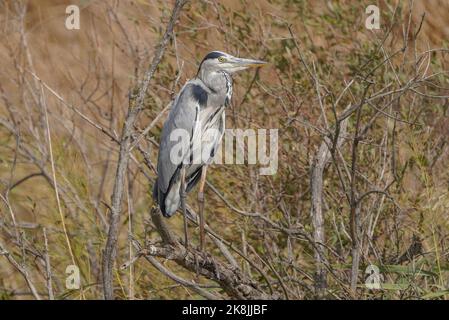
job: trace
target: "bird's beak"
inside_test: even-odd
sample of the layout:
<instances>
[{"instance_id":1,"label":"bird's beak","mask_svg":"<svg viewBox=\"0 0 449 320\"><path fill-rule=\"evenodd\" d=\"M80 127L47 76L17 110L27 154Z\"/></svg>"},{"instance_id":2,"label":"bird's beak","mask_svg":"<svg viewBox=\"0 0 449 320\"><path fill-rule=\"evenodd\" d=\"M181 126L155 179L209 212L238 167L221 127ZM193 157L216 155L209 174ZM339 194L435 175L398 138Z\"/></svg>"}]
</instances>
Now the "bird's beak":
<instances>
[{"instance_id":1,"label":"bird's beak","mask_svg":"<svg viewBox=\"0 0 449 320\"><path fill-rule=\"evenodd\" d=\"M267 64L267 62L259 60L248 59L238 58L233 58L232 60L232 64L233 64L237 67L245 68L254 67L261 67Z\"/></svg>"}]
</instances>

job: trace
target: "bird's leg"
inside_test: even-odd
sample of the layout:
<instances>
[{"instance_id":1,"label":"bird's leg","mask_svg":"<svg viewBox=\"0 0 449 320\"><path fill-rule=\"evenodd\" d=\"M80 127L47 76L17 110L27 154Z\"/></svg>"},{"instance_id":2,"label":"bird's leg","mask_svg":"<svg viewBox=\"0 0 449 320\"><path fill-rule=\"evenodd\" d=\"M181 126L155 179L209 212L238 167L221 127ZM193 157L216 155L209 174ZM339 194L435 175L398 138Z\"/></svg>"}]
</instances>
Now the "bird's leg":
<instances>
[{"instance_id":1,"label":"bird's leg","mask_svg":"<svg viewBox=\"0 0 449 320\"><path fill-rule=\"evenodd\" d=\"M199 215L200 237L200 251L203 251L204 246L205 242L204 225L205 224L204 217L204 189L206 178L207 167L205 164L202 168L201 177L200 181L198 197L199 207Z\"/></svg>"},{"instance_id":2,"label":"bird's leg","mask_svg":"<svg viewBox=\"0 0 449 320\"><path fill-rule=\"evenodd\" d=\"M185 168L183 165L181 168L181 180L180 193L181 205L183 213L184 219L184 234L185 238L184 239L184 243L187 250L189 246L188 237L188 228L187 221L186 202L186 198L185 173Z\"/></svg>"}]
</instances>

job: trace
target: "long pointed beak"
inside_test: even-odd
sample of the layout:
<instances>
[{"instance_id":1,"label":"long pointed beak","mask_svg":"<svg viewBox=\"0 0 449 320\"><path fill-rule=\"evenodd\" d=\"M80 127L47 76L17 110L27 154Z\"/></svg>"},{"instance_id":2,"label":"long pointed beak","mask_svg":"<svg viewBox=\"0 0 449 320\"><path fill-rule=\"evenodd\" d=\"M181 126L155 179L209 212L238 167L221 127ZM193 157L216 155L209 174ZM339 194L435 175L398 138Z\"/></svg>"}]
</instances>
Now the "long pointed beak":
<instances>
[{"instance_id":1,"label":"long pointed beak","mask_svg":"<svg viewBox=\"0 0 449 320\"><path fill-rule=\"evenodd\" d=\"M259 60L248 59L238 58L234 58L232 61L232 63L236 65L238 67L242 67L246 68L251 67L261 67L267 64L267 62Z\"/></svg>"}]
</instances>

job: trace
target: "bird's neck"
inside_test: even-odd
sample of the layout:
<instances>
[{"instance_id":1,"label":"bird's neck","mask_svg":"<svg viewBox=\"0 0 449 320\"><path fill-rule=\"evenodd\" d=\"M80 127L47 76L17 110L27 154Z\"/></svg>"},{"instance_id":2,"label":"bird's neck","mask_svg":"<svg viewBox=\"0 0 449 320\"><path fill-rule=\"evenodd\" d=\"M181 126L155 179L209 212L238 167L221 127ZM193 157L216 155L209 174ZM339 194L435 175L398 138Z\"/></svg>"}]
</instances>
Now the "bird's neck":
<instances>
[{"instance_id":1,"label":"bird's neck","mask_svg":"<svg viewBox=\"0 0 449 320\"><path fill-rule=\"evenodd\" d=\"M201 70L198 74L198 78L214 93L222 93L226 91L226 83L228 82L227 78L231 79L230 75L222 71L210 72L204 72Z\"/></svg>"},{"instance_id":2,"label":"bird's neck","mask_svg":"<svg viewBox=\"0 0 449 320\"><path fill-rule=\"evenodd\" d=\"M205 85L211 92L213 94L223 98L223 105L229 105L232 95L232 78L230 74L226 72L222 71L212 72L205 73L200 71L198 77Z\"/></svg>"}]
</instances>

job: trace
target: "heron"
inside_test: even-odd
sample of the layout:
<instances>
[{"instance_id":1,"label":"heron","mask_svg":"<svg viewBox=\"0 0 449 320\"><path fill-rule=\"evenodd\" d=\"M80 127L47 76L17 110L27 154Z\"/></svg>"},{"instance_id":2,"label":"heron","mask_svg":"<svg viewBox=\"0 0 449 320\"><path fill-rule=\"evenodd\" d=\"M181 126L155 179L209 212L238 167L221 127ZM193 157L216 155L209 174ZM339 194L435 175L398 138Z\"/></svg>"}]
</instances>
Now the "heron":
<instances>
[{"instance_id":1,"label":"heron","mask_svg":"<svg viewBox=\"0 0 449 320\"><path fill-rule=\"evenodd\" d=\"M168 117L161 132L157 167L157 178L153 188L153 197L164 217L171 218L180 207L184 216L184 245L188 248L186 201L186 195L199 183L198 197L200 237L200 252L204 247L204 190L208 165L212 162L222 139L225 129L225 110L230 104L233 91L233 83L232 76L237 72L253 67L260 67L266 64L265 61L241 58L219 51L212 51L206 55L200 64L196 76L192 79L188 80L175 98ZM180 139L173 136L175 132L185 133Z\"/></svg>"}]
</instances>

